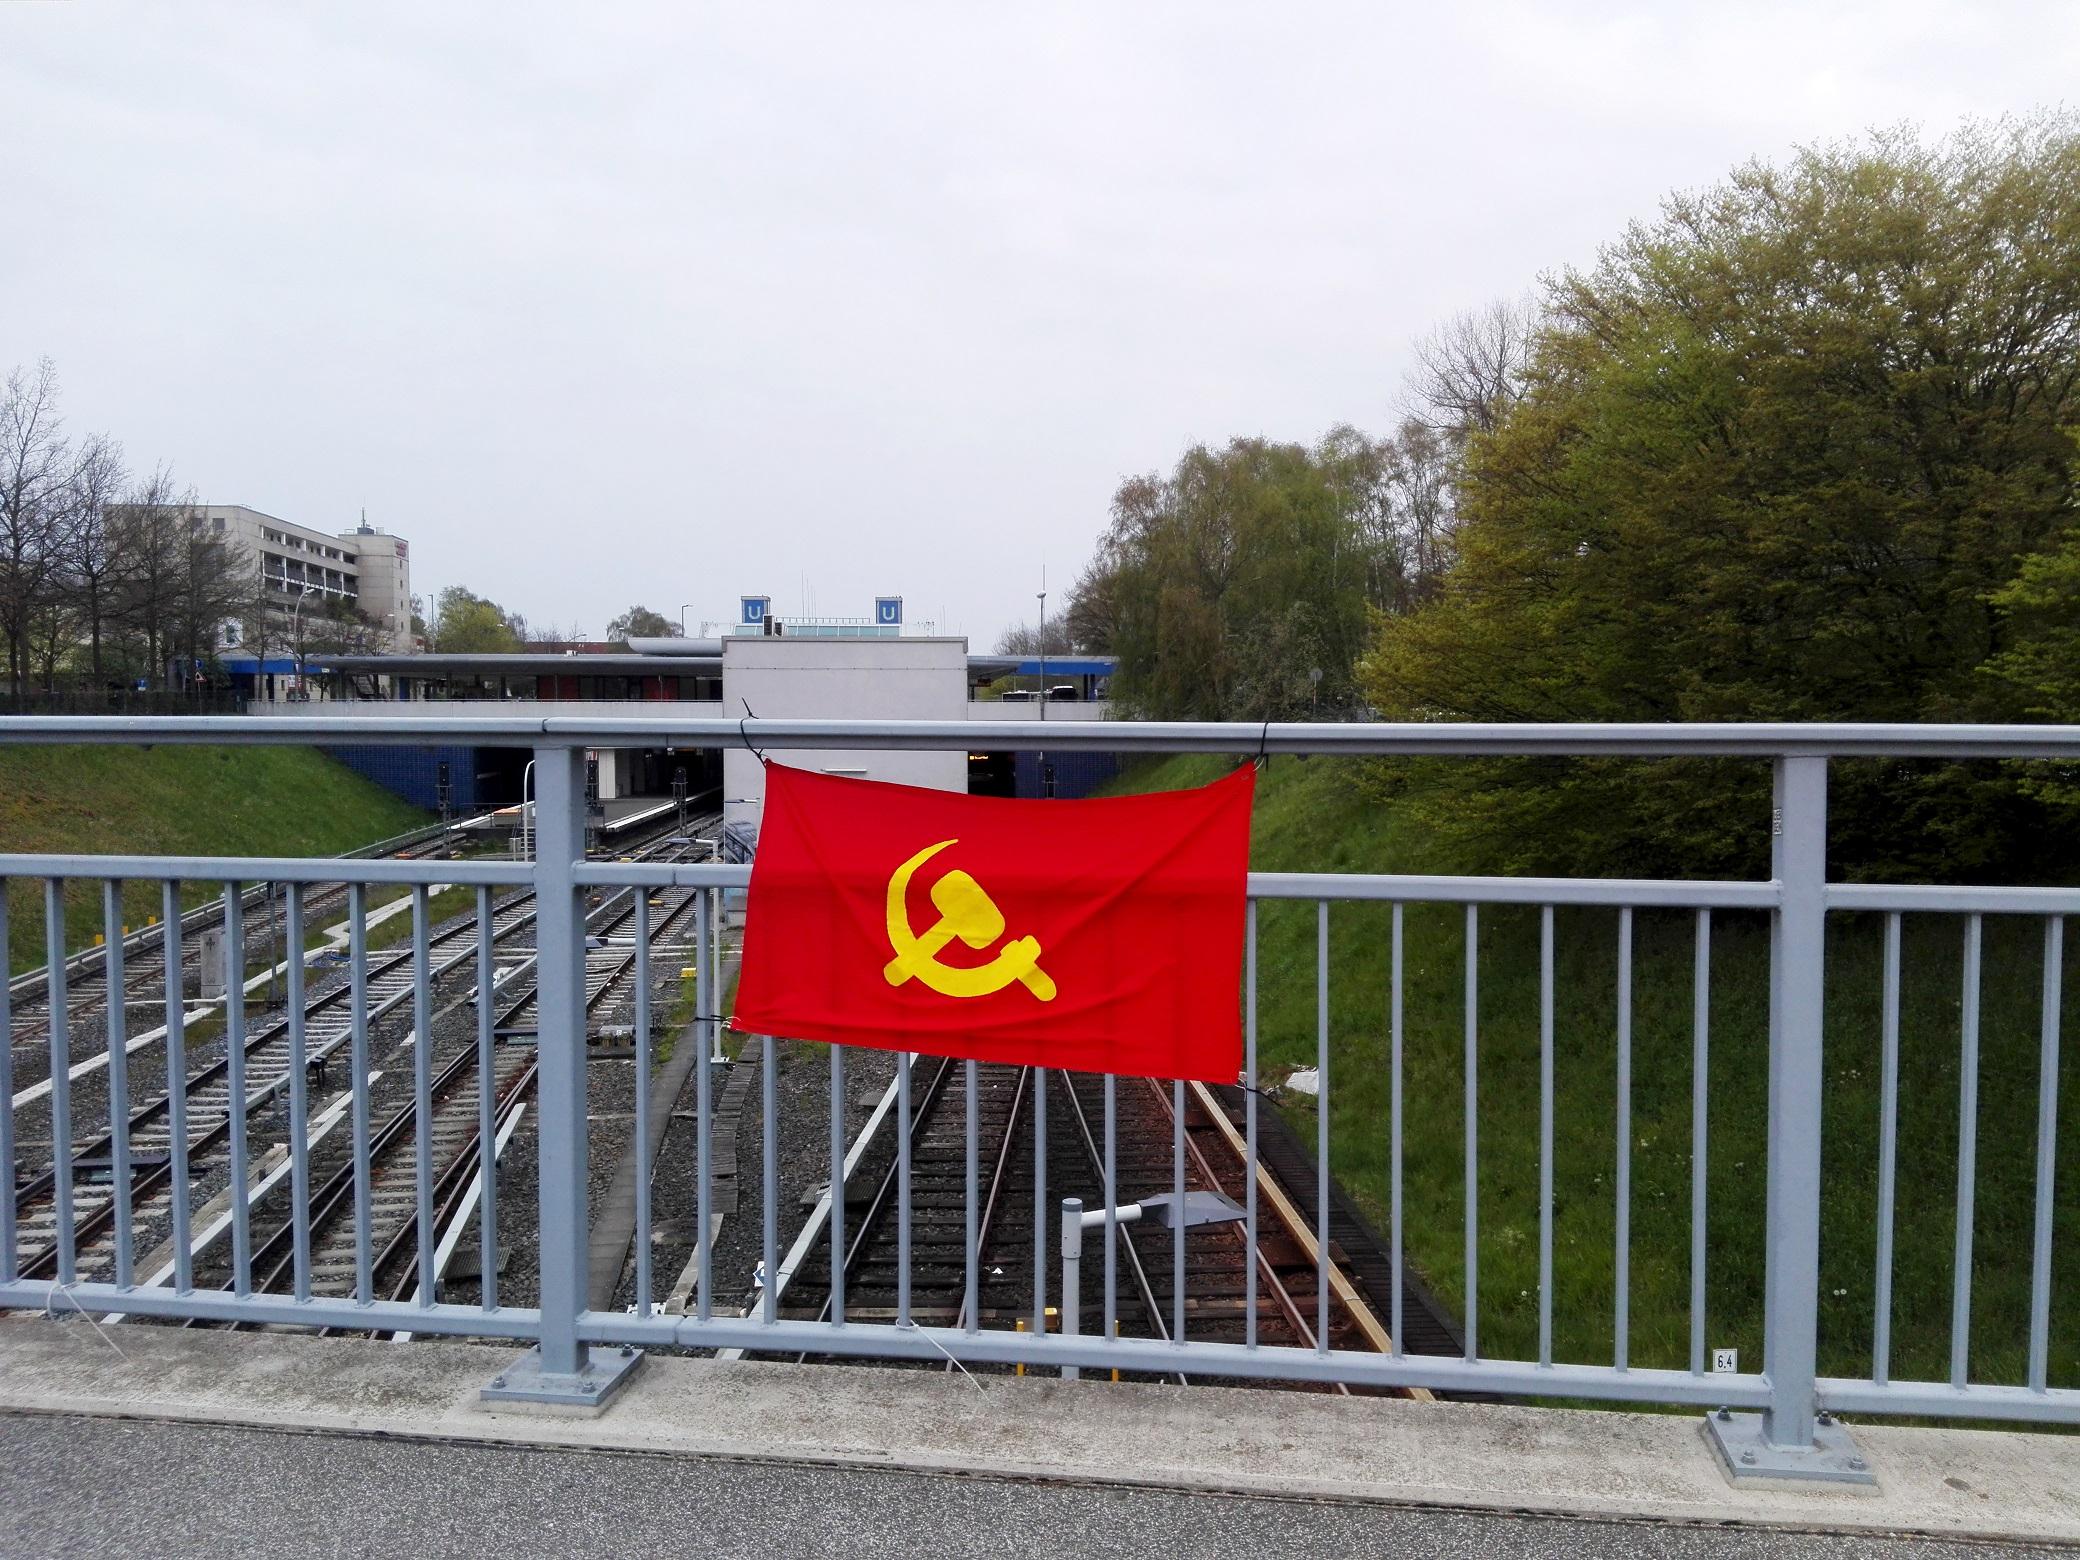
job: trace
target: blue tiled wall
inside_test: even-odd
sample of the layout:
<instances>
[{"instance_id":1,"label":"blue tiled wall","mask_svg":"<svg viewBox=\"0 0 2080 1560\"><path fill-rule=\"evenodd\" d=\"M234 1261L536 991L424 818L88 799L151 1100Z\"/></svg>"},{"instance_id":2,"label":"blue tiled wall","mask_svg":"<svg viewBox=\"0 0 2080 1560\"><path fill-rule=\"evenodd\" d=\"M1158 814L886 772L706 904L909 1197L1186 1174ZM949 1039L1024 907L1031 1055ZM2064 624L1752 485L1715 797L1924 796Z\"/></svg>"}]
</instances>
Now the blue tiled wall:
<instances>
[{"instance_id":1,"label":"blue tiled wall","mask_svg":"<svg viewBox=\"0 0 2080 1560\"><path fill-rule=\"evenodd\" d=\"M1116 755L1102 752L1068 751L1046 754L1045 759L1054 772L1054 796L1061 798L1084 797L1120 772L1122 765ZM1042 755L1031 752L1016 753L1016 795L1033 799L1042 795L1040 763Z\"/></svg>"},{"instance_id":2,"label":"blue tiled wall","mask_svg":"<svg viewBox=\"0 0 2080 1560\"><path fill-rule=\"evenodd\" d=\"M450 805L455 812L479 807L476 749L460 746L417 748L381 745L353 745L327 748L327 752L358 773L408 801L430 811L438 810L438 764L444 760L449 763Z\"/></svg>"}]
</instances>

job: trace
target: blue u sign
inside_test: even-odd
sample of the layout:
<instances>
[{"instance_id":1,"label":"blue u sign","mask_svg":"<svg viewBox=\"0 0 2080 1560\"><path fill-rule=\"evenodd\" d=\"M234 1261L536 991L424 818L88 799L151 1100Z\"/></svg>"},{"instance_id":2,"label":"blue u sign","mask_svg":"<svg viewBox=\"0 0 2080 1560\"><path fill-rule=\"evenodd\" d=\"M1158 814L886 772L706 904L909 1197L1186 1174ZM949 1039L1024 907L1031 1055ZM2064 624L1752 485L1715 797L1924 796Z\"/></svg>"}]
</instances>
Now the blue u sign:
<instances>
[{"instance_id":1,"label":"blue u sign","mask_svg":"<svg viewBox=\"0 0 2080 1560\"><path fill-rule=\"evenodd\" d=\"M770 598L761 596L748 596L740 598L741 606L740 622L749 625L762 624L768 615Z\"/></svg>"},{"instance_id":2,"label":"blue u sign","mask_svg":"<svg viewBox=\"0 0 2080 1560\"><path fill-rule=\"evenodd\" d=\"M902 622L902 597L883 597L875 599L875 621L878 625L899 626Z\"/></svg>"}]
</instances>

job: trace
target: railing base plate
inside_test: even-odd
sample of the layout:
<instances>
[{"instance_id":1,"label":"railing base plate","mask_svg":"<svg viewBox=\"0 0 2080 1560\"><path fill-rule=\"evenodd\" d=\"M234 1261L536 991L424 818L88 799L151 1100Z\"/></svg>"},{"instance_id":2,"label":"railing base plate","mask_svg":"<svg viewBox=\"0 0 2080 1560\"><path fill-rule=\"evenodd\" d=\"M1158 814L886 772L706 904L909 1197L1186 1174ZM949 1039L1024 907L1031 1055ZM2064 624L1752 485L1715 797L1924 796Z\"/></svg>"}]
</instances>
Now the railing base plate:
<instances>
[{"instance_id":1,"label":"railing base plate","mask_svg":"<svg viewBox=\"0 0 2080 1560\"><path fill-rule=\"evenodd\" d=\"M480 1392L482 1400L505 1403L523 1403L591 1410L600 1408L612 1394L630 1378L643 1359L643 1353L625 1346L590 1346L581 1369L573 1375L543 1372L539 1349L531 1349L500 1371Z\"/></svg>"},{"instance_id":2,"label":"railing base plate","mask_svg":"<svg viewBox=\"0 0 2080 1560\"><path fill-rule=\"evenodd\" d=\"M1728 1478L1736 1485L1788 1481L1804 1484L1819 1482L1876 1488L1878 1480L1844 1426L1831 1421L1816 1425L1813 1445L1808 1448L1773 1446L1764 1438L1762 1414L1751 1412L1734 1413L1724 1409L1705 1415L1705 1434Z\"/></svg>"}]
</instances>

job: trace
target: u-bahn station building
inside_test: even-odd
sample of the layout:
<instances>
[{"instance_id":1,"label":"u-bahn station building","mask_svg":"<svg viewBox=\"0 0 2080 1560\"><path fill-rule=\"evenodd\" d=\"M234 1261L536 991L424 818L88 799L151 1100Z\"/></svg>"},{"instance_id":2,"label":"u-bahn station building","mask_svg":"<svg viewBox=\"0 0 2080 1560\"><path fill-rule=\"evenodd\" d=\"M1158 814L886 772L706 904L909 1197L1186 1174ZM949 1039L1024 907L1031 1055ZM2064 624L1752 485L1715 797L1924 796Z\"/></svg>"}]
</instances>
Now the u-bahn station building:
<instances>
[{"instance_id":1,"label":"u-bahn station building","mask_svg":"<svg viewBox=\"0 0 2080 1560\"><path fill-rule=\"evenodd\" d=\"M507 653L327 656L309 667L334 715L354 701L373 712L456 700L499 705L500 711L734 718L748 710L763 718L1086 721L1107 719L1112 657L1031 658L970 653L965 637L905 631L900 597L879 598L871 618L780 621L765 597L743 597L738 622L712 637L639 638L594 650ZM823 752L791 751L787 762L831 772L976 794L1011 796L1081 796L1115 772L1111 755L1085 752ZM526 752L513 749L407 749L374 745L334 750L349 764L423 806L446 804L458 810L509 806L522 801ZM764 797L764 768L748 750L663 746L592 752L599 800L671 796L681 778L692 797L721 792L726 823L754 820Z\"/></svg>"}]
</instances>

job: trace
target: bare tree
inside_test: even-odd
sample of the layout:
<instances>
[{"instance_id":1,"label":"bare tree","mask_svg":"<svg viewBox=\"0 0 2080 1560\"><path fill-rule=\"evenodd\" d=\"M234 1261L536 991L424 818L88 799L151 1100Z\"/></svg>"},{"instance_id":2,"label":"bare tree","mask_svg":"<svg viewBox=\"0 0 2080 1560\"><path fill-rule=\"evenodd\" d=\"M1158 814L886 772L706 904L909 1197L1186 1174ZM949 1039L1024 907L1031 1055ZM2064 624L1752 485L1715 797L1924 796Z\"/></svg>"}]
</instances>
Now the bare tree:
<instances>
[{"instance_id":1,"label":"bare tree","mask_svg":"<svg viewBox=\"0 0 2080 1560\"><path fill-rule=\"evenodd\" d=\"M171 473L163 467L133 484L112 516L124 565L119 594L122 619L141 642L148 687L165 688L181 606L187 592L188 538L196 524L193 494L176 489Z\"/></svg>"},{"instance_id":2,"label":"bare tree","mask_svg":"<svg viewBox=\"0 0 2080 1560\"><path fill-rule=\"evenodd\" d=\"M1416 366L1407 385L1411 414L1457 449L1472 434L1492 431L1508 408L1521 396L1541 318L1536 307L1529 299L1497 302L1456 316L1415 344Z\"/></svg>"},{"instance_id":3,"label":"bare tree","mask_svg":"<svg viewBox=\"0 0 2080 1560\"><path fill-rule=\"evenodd\" d=\"M74 463L70 483L71 520L66 532L63 562L64 579L79 621L88 635L90 673L97 688L104 680L103 642L106 626L117 605L124 566L121 530L111 515L127 479L120 445L99 437L88 440Z\"/></svg>"},{"instance_id":4,"label":"bare tree","mask_svg":"<svg viewBox=\"0 0 2080 1560\"><path fill-rule=\"evenodd\" d=\"M1035 656L1043 653L1052 656L1067 655L1073 649L1072 628L1066 617L1059 615L1048 619L1043 627L1022 622L1005 629L996 643L996 654L1003 655Z\"/></svg>"},{"instance_id":5,"label":"bare tree","mask_svg":"<svg viewBox=\"0 0 2080 1560\"><path fill-rule=\"evenodd\" d=\"M190 508L184 520L182 589L177 605L175 647L181 654L183 681L206 661L214 659L220 626L239 615L250 601L250 583L258 576L254 563L239 549L205 530L199 516Z\"/></svg>"},{"instance_id":6,"label":"bare tree","mask_svg":"<svg viewBox=\"0 0 2080 1560\"><path fill-rule=\"evenodd\" d=\"M18 694L23 691L33 624L45 597L56 561L54 539L65 515L69 454L58 412L58 384L54 362L44 357L32 373L12 370L0 392L0 630L7 642L9 687Z\"/></svg>"}]
</instances>

